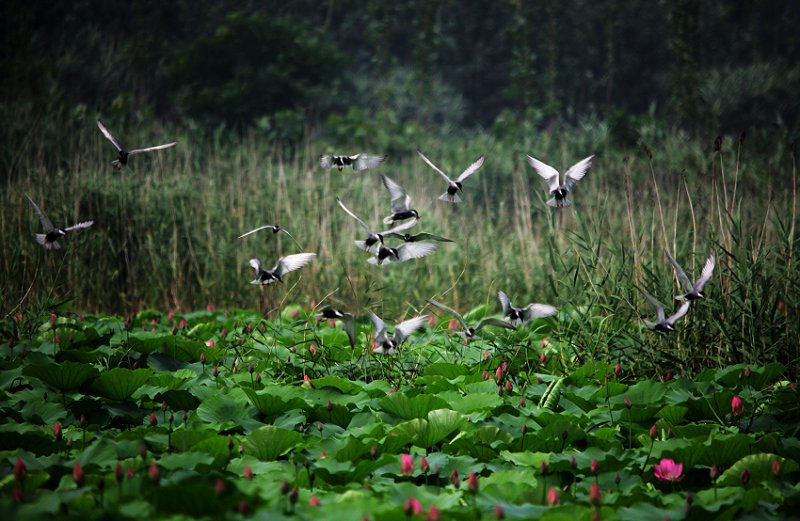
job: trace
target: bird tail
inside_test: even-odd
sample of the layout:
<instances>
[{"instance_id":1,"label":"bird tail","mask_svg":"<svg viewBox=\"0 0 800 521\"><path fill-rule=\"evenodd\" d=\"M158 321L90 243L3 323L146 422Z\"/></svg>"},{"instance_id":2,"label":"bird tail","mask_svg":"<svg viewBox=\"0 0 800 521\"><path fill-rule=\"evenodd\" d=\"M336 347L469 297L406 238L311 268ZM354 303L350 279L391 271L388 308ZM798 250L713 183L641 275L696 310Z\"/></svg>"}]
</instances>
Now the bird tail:
<instances>
[{"instance_id":1,"label":"bird tail","mask_svg":"<svg viewBox=\"0 0 800 521\"><path fill-rule=\"evenodd\" d=\"M686 300L687 300L685 295L675 296L675 300L682 302Z\"/></svg>"},{"instance_id":2,"label":"bird tail","mask_svg":"<svg viewBox=\"0 0 800 521\"><path fill-rule=\"evenodd\" d=\"M565 198L559 201L554 197L553 197L547 201L547 205L558 208L563 207L567 207L571 205L572 204L569 200Z\"/></svg>"},{"instance_id":3,"label":"bird tail","mask_svg":"<svg viewBox=\"0 0 800 521\"><path fill-rule=\"evenodd\" d=\"M384 224L390 225L394 222L393 217L393 215L391 215L384 218L383 221Z\"/></svg>"},{"instance_id":4,"label":"bird tail","mask_svg":"<svg viewBox=\"0 0 800 521\"><path fill-rule=\"evenodd\" d=\"M461 203L462 201L458 194L453 194L455 195L451 196L446 192L445 193L441 195L438 199L443 201L455 203Z\"/></svg>"},{"instance_id":5,"label":"bird tail","mask_svg":"<svg viewBox=\"0 0 800 521\"><path fill-rule=\"evenodd\" d=\"M123 165L122 164L118 159L113 161L112 160L112 164L117 170L121 170Z\"/></svg>"}]
</instances>

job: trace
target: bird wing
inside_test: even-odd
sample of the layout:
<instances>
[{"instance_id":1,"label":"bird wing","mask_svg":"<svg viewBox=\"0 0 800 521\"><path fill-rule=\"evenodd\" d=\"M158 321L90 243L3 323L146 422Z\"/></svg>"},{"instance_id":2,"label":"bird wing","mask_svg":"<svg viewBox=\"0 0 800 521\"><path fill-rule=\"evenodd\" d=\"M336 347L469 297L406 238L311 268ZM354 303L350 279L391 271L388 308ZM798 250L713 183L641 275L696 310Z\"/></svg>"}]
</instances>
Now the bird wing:
<instances>
[{"instance_id":1,"label":"bird wing","mask_svg":"<svg viewBox=\"0 0 800 521\"><path fill-rule=\"evenodd\" d=\"M397 198L392 200L391 205L391 212L396 213L405 212L410 210L411 200L411 196L407 194L402 197Z\"/></svg>"},{"instance_id":2,"label":"bird wing","mask_svg":"<svg viewBox=\"0 0 800 521\"><path fill-rule=\"evenodd\" d=\"M569 168L565 174L565 185L567 190L571 190L574 185L581 179L584 177L591 165L594 155L592 155L582 160Z\"/></svg>"},{"instance_id":3,"label":"bird wing","mask_svg":"<svg viewBox=\"0 0 800 521\"><path fill-rule=\"evenodd\" d=\"M423 160L426 163L443 177L445 181L449 184L453 182L444 172L435 165L420 151L418 151L418 154Z\"/></svg>"},{"instance_id":4,"label":"bird wing","mask_svg":"<svg viewBox=\"0 0 800 521\"><path fill-rule=\"evenodd\" d=\"M267 228L273 228L274 225L270 224L262 226L261 226L251 230L239 236L238 238L242 238Z\"/></svg>"},{"instance_id":5,"label":"bird wing","mask_svg":"<svg viewBox=\"0 0 800 521\"><path fill-rule=\"evenodd\" d=\"M387 331L385 323L375 313L371 312L369 314L375 330L375 341L379 346L386 342L387 339L386 334Z\"/></svg>"},{"instance_id":6,"label":"bird wing","mask_svg":"<svg viewBox=\"0 0 800 521\"><path fill-rule=\"evenodd\" d=\"M440 242L455 242L447 238L430 233L426 232L422 232L414 236L414 241L419 241L432 240ZM411 222L417 222L412 220Z\"/></svg>"},{"instance_id":7,"label":"bird wing","mask_svg":"<svg viewBox=\"0 0 800 521\"><path fill-rule=\"evenodd\" d=\"M315 259L317 253L301 253L297 254L289 255L280 259L272 271L277 275L281 277L285 274L303 267Z\"/></svg>"},{"instance_id":8,"label":"bird wing","mask_svg":"<svg viewBox=\"0 0 800 521\"><path fill-rule=\"evenodd\" d=\"M320 156L320 166L323 168L328 169L332 168L333 164L333 156L331 155L322 155L324 156Z\"/></svg>"},{"instance_id":9,"label":"bird wing","mask_svg":"<svg viewBox=\"0 0 800 521\"><path fill-rule=\"evenodd\" d=\"M502 291L498 291L497 296L502 308L503 316L508 315L512 307L512 304L508 296Z\"/></svg>"},{"instance_id":10,"label":"bird wing","mask_svg":"<svg viewBox=\"0 0 800 521\"><path fill-rule=\"evenodd\" d=\"M527 155L527 161L535 170L547 183L548 187L551 192L555 190L559 187L559 172L552 167L536 159L529 155Z\"/></svg>"},{"instance_id":11,"label":"bird wing","mask_svg":"<svg viewBox=\"0 0 800 521\"><path fill-rule=\"evenodd\" d=\"M528 321L543 317L551 316L558 313L558 309L555 307L547 304L531 303L524 309L523 316L524 321Z\"/></svg>"},{"instance_id":12,"label":"bird wing","mask_svg":"<svg viewBox=\"0 0 800 521\"><path fill-rule=\"evenodd\" d=\"M474 173L483 165L485 159L485 155L481 155L478 159L471 164L467 169L462 172L455 181L457 182L461 182Z\"/></svg>"},{"instance_id":13,"label":"bird wing","mask_svg":"<svg viewBox=\"0 0 800 521\"><path fill-rule=\"evenodd\" d=\"M75 224L69 227L64 229L64 231L68 233L71 232L91 227L94 223L94 220L88 220L90 221L86 221Z\"/></svg>"},{"instance_id":14,"label":"bird wing","mask_svg":"<svg viewBox=\"0 0 800 521\"><path fill-rule=\"evenodd\" d=\"M640 293L643 295L653 308L657 315L657 319L660 323L660 321L664 320L665 316L664 308L663 304L650 294L643 289L639 288Z\"/></svg>"},{"instance_id":15,"label":"bird wing","mask_svg":"<svg viewBox=\"0 0 800 521\"><path fill-rule=\"evenodd\" d=\"M355 348L357 339L357 329L356 322L353 316L347 313L344 318L341 319L342 327L346 333L348 337L349 342L352 348Z\"/></svg>"},{"instance_id":16,"label":"bird wing","mask_svg":"<svg viewBox=\"0 0 800 521\"><path fill-rule=\"evenodd\" d=\"M437 250L438 246L437 244L425 242L415 242L413 243L405 243L397 248L398 253L398 257L397 261L401 262L423 257L431 254Z\"/></svg>"},{"instance_id":17,"label":"bird wing","mask_svg":"<svg viewBox=\"0 0 800 521\"><path fill-rule=\"evenodd\" d=\"M123 150L115 138L108 129L104 126L100 120L97 120L97 125L103 134L115 147L119 151Z\"/></svg>"},{"instance_id":18,"label":"bird wing","mask_svg":"<svg viewBox=\"0 0 800 521\"><path fill-rule=\"evenodd\" d=\"M25 195L38 217L41 223L44 228L44 231L48 233L54 230L55 228L52 223L49 219L39 207L26 193Z\"/></svg>"},{"instance_id":19,"label":"bird wing","mask_svg":"<svg viewBox=\"0 0 800 521\"><path fill-rule=\"evenodd\" d=\"M427 320L427 316L423 315L405 321L397 325L394 330L393 338L398 345L410 336L414 332L424 325Z\"/></svg>"},{"instance_id":20,"label":"bird wing","mask_svg":"<svg viewBox=\"0 0 800 521\"><path fill-rule=\"evenodd\" d=\"M176 145L178 141L169 143L155 146L131 150L128 154L133 155L143 153L160 150L172 147Z\"/></svg>"},{"instance_id":21,"label":"bird wing","mask_svg":"<svg viewBox=\"0 0 800 521\"><path fill-rule=\"evenodd\" d=\"M384 155L379 156L373 155L369 155L361 153L350 157L354 170L359 171L366 169L374 168L380 165L385 160L386 156Z\"/></svg>"},{"instance_id":22,"label":"bird wing","mask_svg":"<svg viewBox=\"0 0 800 521\"><path fill-rule=\"evenodd\" d=\"M678 279L680 283L683 287L685 291L690 292L693 290L693 286L690 280L682 268L672 256L669 251L665 251L669 261L673 267L676 273Z\"/></svg>"},{"instance_id":23,"label":"bird wing","mask_svg":"<svg viewBox=\"0 0 800 521\"><path fill-rule=\"evenodd\" d=\"M340 207L349 215L357 221L359 225L366 230L369 234L373 234L373 230L361 219L344 205L337 196L337 201Z\"/></svg>"},{"instance_id":24,"label":"bird wing","mask_svg":"<svg viewBox=\"0 0 800 521\"><path fill-rule=\"evenodd\" d=\"M390 179L384 175L382 175L383 180L383 184L389 192L389 197L392 201L392 206L394 206L396 198L397 199L405 200L406 196L406 192L401 186Z\"/></svg>"},{"instance_id":25,"label":"bird wing","mask_svg":"<svg viewBox=\"0 0 800 521\"><path fill-rule=\"evenodd\" d=\"M256 277L260 273L260 269L261 265L260 264L260 260L256 258L254 258L249 260L249 264L256 272Z\"/></svg>"},{"instance_id":26,"label":"bird wing","mask_svg":"<svg viewBox=\"0 0 800 521\"><path fill-rule=\"evenodd\" d=\"M508 321L494 317L486 317L479 321L475 328L475 332L487 326L499 327L509 329L516 329L516 327Z\"/></svg>"},{"instance_id":27,"label":"bird wing","mask_svg":"<svg viewBox=\"0 0 800 521\"><path fill-rule=\"evenodd\" d=\"M705 264L701 272L701 276L700 277L695 284L693 289L696 291L701 291L704 286L710 279L713 273L715 266L715 257L712 255L707 258L707 259Z\"/></svg>"},{"instance_id":28,"label":"bird wing","mask_svg":"<svg viewBox=\"0 0 800 521\"><path fill-rule=\"evenodd\" d=\"M401 238L404 236L398 232L406 230L412 227L417 223L417 219L411 219L401 223L394 227L386 231L380 232L381 235L393 235L397 236Z\"/></svg>"},{"instance_id":29,"label":"bird wing","mask_svg":"<svg viewBox=\"0 0 800 521\"><path fill-rule=\"evenodd\" d=\"M427 303L428 302L448 314L452 316L459 322L462 327L463 331L468 331L469 327L462 315L457 312L451 308L432 299L427 299Z\"/></svg>"},{"instance_id":30,"label":"bird wing","mask_svg":"<svg viewBox=\"0 0 800 521\"><path fill-rule=\"evenodd\" d=\"M683 317L687 313L690 306L690 301L685 301L675 313L671 316L666 319L667 324L673 325L679 319Z\"/></svg>"}]
</instances>

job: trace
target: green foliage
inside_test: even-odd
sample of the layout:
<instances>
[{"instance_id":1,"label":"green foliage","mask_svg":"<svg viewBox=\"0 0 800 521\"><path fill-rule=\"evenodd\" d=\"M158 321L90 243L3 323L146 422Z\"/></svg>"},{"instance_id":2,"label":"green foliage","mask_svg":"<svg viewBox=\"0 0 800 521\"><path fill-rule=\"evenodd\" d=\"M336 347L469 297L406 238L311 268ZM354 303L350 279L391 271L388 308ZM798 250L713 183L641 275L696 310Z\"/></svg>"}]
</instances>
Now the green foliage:
<instances>
[{"instance_id":1,"label":"green foliage","mask_svg":"<svg viewBox=\"0 0 800 521\"><path fill-rule=\"evenodd\" d=\"M411 497L449 518L478 519L490 518L498 504L508 518L590 518L594 509L588 502L590 484L600 484L603 516L633 519L658 515L674 517L790 515L795 504L800 444L796 431L800 418L797 391L784 383L785 369L777 364L706 369L695 379L650 380L626 365L619 375L610 364L591 362L580 366L567 359L553 367L525 364L526 355L479 356L485 345L462 345L464 364L424 360L421 351L451 351L452 335L438 328L424 329L395 356L378 358L360 343L351 359L365 379L344 378L352 369L349 364L322 365L322 360L295 358L287 362L282 353L308 333L303 324L284 320L264 321L249 311L212 312L203 311L156 320L154 334L192 343L207 335L215 337L216 376L203 364L149 349L139 360L145 367L131 371L124 356L105 356L81 361L57 362L59 351L37 349L48 341L34 338L26 347L1 345L0 456L7 470L0 482L0 509L22 520L57 513L67 519L142 516L163 520L183 516L237 517L241 508L275 519L306 517L343 518L354 513L382 519L403 519L403 504ZM116 337L139 334L104 316L86 316L82 322L84 330L105 331L109 322L116 324L101 346L92 335L73 341L69 351L125 350L124 344L109 345ZM654 476L654 465L667 457L683 465L681 482L663 484ZM182 409L161 400L169 392L187 392L197 399ZM259 323L272 332L271 351L264 351ZM740 396L746 405L742 415L732 414L731 396ZM550 339L544 350L556 359L564 348ZM25 476L11 472L18 457L26 466ZM293 506L284 491L297 487L299 500ZM468 474L477 475L478 491L468 491ZM548 506L548 490L559 494L559 505ZM53 439L54 422L59 422L64 438ZM501 375L501 381L484 380L483 371ZM72 473L79 462L84 477L77 483ZM320 352L336 347L317 337ZM413 466L401 468L402 454L410 455ZM460 478L460 487L450 483L451 472ZM167 333L182 319L187 327ZM502 362L509 362L505 372L495 373ZM241 368L252 366L259 379ZM512 354L498 339L498 350ZM37 329L50 329L49 319ZM302 375L327 374L305 380Z\"/></svg>"}]
</instances>

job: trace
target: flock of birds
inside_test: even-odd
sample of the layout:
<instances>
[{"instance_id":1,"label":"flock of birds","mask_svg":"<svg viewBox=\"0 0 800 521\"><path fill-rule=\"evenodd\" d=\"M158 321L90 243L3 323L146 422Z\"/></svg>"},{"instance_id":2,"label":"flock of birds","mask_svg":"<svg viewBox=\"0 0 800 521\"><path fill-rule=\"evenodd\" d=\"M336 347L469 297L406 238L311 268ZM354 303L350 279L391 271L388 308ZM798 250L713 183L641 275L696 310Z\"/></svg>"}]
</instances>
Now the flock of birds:
<instances>
[{"instance_id":1,"label":"flock of birds","mask_svg":"<svg viewBox=\"0 0 800 521\"><path fill-rule=\"evenodd\" d=\"M402 186L385 175L380 176L390 198L390 213L382 221L383 226L376 228L371 226L350 209L337 197L337 204L366 232L364 237L353 242L368 255L367 262L379 266L422 258L436 252L440 243L454 242L447 238L426 232L411 234L408 230L421 221L420 213L412 207L411 197ZM458 333L467 341L477 337L477 333L487 326L512 329L536 319L557 314L558 308L547 304L531 303L524 307L514 307L505 292L499 290L497 295L502 311L502 318L486 317L472 326L455 310L432 299L426 300L430 305L453 317L462 328ZM692 282L678 263L667 250L667 256L685 293L674 298L682 303L672 315L666 316L665 306L644 289L638 288L656 314L655 321L643 320L649 328L662 333L673 331L677 321L687 314L691 302L704 297L703 288L712 276L715 265L714 255L709 256L696 282ZM547 184L550 197L546 204L555 208L563 208L572 205L568 195L589 170L594 156L589 156L569 168L563 176L554 168L528 155L527 162ZM384 320L369 312L375 333L373 351L382 354L395 354L402 343L428 320L426 315L415 317L395 325L391 337ZM305 252L282 256L271 269L265 268L257 257L248 261L256 274L250 284L263 285L283 282L284 276L311 263L316 258L316 253ZM447 186L446 190L438 199L448 203L462 203L463 183L484 165L485 156L481 155L458 176L453 179L418 150L419 158L442 177ZM64 228L56 227L36 203L25 194L44 229L44 233L36 234L36 241L48 250L60 248L59 239L71 233L91 227L95 221L88 220ZM360 171L376 168L385 161L386 156L360 153L355 155L323 155L319 160L321 168L342 170L347 167ZM119 170L128 164L130 156L162 150L175 146L177 142L142 148L126 150L99 119L96 126L117 150L118 156L111 164ZM319 320L335 320L340 322L348 337L351 346L355 347L357 340L355 315L331 307L325 307L315 316ZM243 238L263 230L270 230L273 234L284 233L300 246L290 233L277 224L268 224L253 229L239 236ZM401 241L391 246L386 240Z\"/></svg>"}]
</instances>

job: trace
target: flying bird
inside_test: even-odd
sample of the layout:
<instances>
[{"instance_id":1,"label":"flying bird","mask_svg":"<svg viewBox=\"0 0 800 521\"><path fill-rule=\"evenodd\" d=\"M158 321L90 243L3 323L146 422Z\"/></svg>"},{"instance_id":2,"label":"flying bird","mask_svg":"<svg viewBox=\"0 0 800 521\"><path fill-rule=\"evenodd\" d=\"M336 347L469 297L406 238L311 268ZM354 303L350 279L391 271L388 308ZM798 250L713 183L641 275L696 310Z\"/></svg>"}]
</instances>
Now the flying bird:
<instances>
[{"instance_id":1,"label":"flying bird","mask_svg":"<svg viewBox=\"0 0 800 521\"><path fill-rule=\"evenodd\" d=\"M37 242L49 250L56 249L60 249L60 245L57 241L62 237L72 232L91 227L95 222L92 220L86 221L64 228L56 228L49 219L39 207L26 193L25 195L38 217L44 229L44 234L36 234L36 238Z\"/></svg>"},{"instance_id":2,"label":"flying bird","mask_svg":"<svg viewBox=\"0 0 800 521\"><path fill-rule=\"evenodd\" d=\"M422 152L418 151L418 155L432 168L441 175L448 185L447 191L438 198L441 200L456 203L462 202L462 200L458 195L459 190L463 193L462 183L465 179L477 171L484 163L485 156L482 155L475 161L454 180L447 175L427 158Z\"/></svg>"},{"instance_id":3,"label":"flying bird","mask_svg":"<svg viewBox=\"0 0 800 521\"><path fill-rule=\"evenodd\" d=\"M312 261L316 257L316 253L299 253L280 258L274 267L270 270L262 269L260 261L256 258L250 259L249 263L254 269L256 273L255 279L250 283L260 285L268 285L277 281L283 283L282 279L285 274L294 271L303 267Z\"/></svg>"},{"instance_id":4,"label":"flying bird","mask_svg":"<svg viewBox=\"0 0 800 521\"><path fill-rule=\"evenodd\" d=\"M411 227L416 224L416 220L407 221L385 231L377 232L368 225L354 213L345 206L337 196L337 201L340 207L358 223L361 227L365 229L368 235L366 240L362 241L355 241L355 243L365 251L370 251L373 246L379 243L383 244L385 236L389 234L398 233Z\"/></svg>"},{"instance_id":5,"label":"flying bird","mask_svg":"<svg viewBox=\"0 0 800 521\"><path fill-rule=\"evenodd\" d=\"M475 327L469 326L461 314L451 308L432 299L428 299L427 302L440 309L446 313L452 316L460 323L462 330L459 334L464 336L468 340L475 338L478 331L488 326L499 327L507 329L515 329L514 325L505 320L491 317L486 317L480 320Z\"/></svg>"},{"instance_id":6,"label":"flying bird","mask_svg":"<svg viewBox=\"0 0 800 521\"><path fill-rule=\"evenodd\" d=\"M380 245L375 255L366 260L371 264L380 266L386 264L398 262L403 262L427 256L431 254L437 250L438 245L434 243L424 242L409 242L396 247L388 247Z\"/></svg>"},{"instance_id":7,"label":"flying bird","mask_svg":"<svg viewBox=\"0 0 800 521\"><path fill-rule=\"evenodd\" d=\"M118 158L111 163L115 168L120 169L127 165L129 156L169 148L177 144L178 141L146 148L135 149L127 151L122 147L108 129L104 126L100 120L97 120L97 125L103 134L114 146L118 152Z\"/></svg>"},{"instance_id":8,"label":"flying bird","mask_svg":"<svg viewBox=\"0 0 800 521\"><path fill-rule=\"evenodd\" d=\"M639 287L639 290L653 308L657 316L655 323L644 319L645 324L650 328L662 333L666 333L675 330L674 326L675 322L684 316L688 311L690 303L687 299L672 316L666 317L663 304L650 294Z\"/></svg>"},{"instance_id":9,"label":"flying bird","mask_svg":"<svg viewBox=\"0 0 800 521\"><path fill-rule=\"evenodd\" d=\"M344 155L328 155L320 156L320 164L322 168L330 169L336 166L340 172L346 166L351 166L355 171L359 171L377 167L386 159L385 155L378 156L360 153L352 156Z\"/></svg>"},{"instance_id":10,"label":"flying bird","mask_svg":"<svg viewBox=\"0 0 800 521\"><path fill-rule=\"evenodd\" d=\"M341 322L342 328L346 333L351 347L354 348L356 344L356 323L353 315L331 307L326 307L314 315L318 321L323 320L337 320Z\"/></svg>"},{"instance_id":11,"label":"flying bird","mask_svg":"<svg viewBox=\"0 0 800 521\"><path fill-rule=\"evenodd\" d=\"M715 258L712 254L707 258L699 279L693 284L684 271L674 258L673 258L667 250L666 254L675 271L679 281L686 292L685 294L674 298L680 301L686 300L689 301L696 300L706 297L702 290L705 285L711 278L715 265Z\"/></svg>"},{"instance_id":12,"label":"flying bird","mask_svg":"<svg viewBox=\"0 0 800 521\"><path fill-rule=\"evenodd\" d=\"M423 232L413 235L409 233L404 233L392 232L385 235L395 238L402 239L403 241L408 243L426 241L449 242L455 242L444 237L429 233Z\"/></svg>"},{"instance_id":13,"label":"flying bird","mask_svg":"<svg viewBox=\"0 0 800 521\"><path fill-rule=\"evenodd\" d=\"M577 163L568 169L565 174L563 183L559 183L559 172L552 167L528 155L526 160L548 184L549 192L553 197L546 202L549 206L561 208L562 207L570 206L571 202L567 198L567 196L577 182L584 177L591 165L594 155L588 157Z\"/></svg>"},{"instance_id":14,"label":"flying bird","mask_svg":"<svg viewBox=\"0 0 800 521\"><path fill-rule=\"evenodd\" d=\"M261 226L251 230L237 237L240 239L265 229L270 229L274 235L280 232L284 233L299 247L301 247L297 241L288 231L277 224L270 224Z\"/></svg>"},{"instance_id":15,"label":"flying bird","mask_svg":"<svg viewBox=\"0 0 800 521\"><path fill-rule=\"evenodd\" d=\"M396 326L392 337L388 337L387 327L383 320L371 311L370 315L375 331L375 342L378 346L373 349L374 353L391 355L396 353L400 345L414 332L424 325L427 320L426 315L416 317L402 322Z\"/></svg>"},{"instance_id":16,"label":"flying bird","mask_svg":"<svg viewBox=\"0 0 800 521\"><path fill-rule=\"evenodd\" d=\"M507 317L512 324L516 325L528 322L537 318L551 316L558 313L558 309L551 305L535 303L531 303L522 308L514 307L509 298L503 291L498 291L498 299L502 307L504 317Z\"/></svg>"},{"instance_id":17,"label":"flying bird","mask_svg":"<svg viewBox=\"0 0 800 521\"><path fill-rule=\"evenodd\" d=\"M383 184L389 192L391 200L391 210L392 214L383 219L384 224L393 224L397 221L401 221L413 218L418 221L420 218L418 211L410 208L411 198L401 186L394 181L382 174Z\"/></svg>"}]
</instances>

